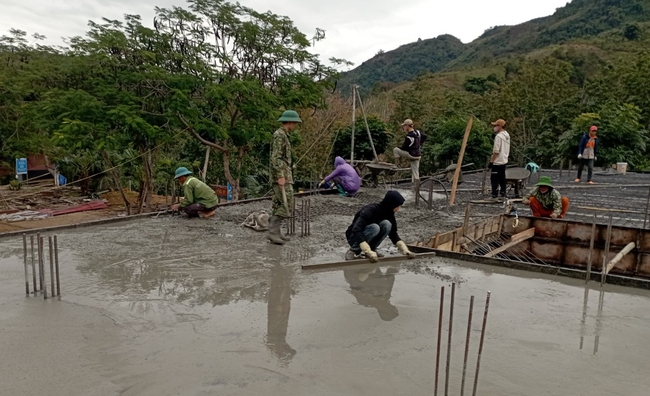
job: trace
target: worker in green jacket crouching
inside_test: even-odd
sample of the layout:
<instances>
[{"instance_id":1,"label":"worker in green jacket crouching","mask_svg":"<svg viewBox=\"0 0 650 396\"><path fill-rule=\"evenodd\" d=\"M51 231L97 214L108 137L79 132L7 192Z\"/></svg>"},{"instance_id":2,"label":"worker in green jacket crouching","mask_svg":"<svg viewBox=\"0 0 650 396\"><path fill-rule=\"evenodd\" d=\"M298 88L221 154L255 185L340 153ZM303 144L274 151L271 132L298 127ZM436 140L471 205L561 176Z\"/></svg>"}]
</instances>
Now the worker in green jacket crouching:
<instances>
[{"instance_id":1,"label":"worker in green jacket crouching","mask_svg":"<svg viewBox=\"0 0 650 396\"><path fill-rule=\"evenodd\" d=\"M181 203L172 205L172 211L181 211L185 213L190 217L196 217L209 218L213 216L219 201L213 189L195 177L190 175L193 173L184 167L179 167L175 172L175 178L183 186L184 192L184 198Z\"/></svg>"}]
</instances>

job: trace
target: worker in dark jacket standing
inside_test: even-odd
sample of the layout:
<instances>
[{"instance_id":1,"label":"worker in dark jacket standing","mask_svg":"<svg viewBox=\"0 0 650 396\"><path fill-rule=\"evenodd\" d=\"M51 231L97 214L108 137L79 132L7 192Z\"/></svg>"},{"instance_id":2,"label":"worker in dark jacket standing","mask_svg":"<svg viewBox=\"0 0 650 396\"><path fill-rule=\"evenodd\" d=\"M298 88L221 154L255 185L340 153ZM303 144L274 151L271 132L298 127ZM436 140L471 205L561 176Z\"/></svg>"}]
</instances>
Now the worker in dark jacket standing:
<instances>
[{"instance_id":1,"label":"worker in dark jacket standing","mask_svg":"<svg viewBox=\"0 0 650 396\"><path fill-rule=\"evenodd\" d=\"M398 235L395 214L404 203L404 197L398 192L393 190L387 192L384 198L380 203L370 204L365 206L355 214L353 221L345 233L350 247L345 256L345 260L353 260L359 258L368 258L372 262L377 262L378 258L384 256L376 252L377 247L382 243L384 239L388 236L392 242L399 250L403 254L411 258L415 257Z\"/></svg>"},{"instance_id":2,"label":"worker in dark jacket standing","mask_svg":"<svg viewBox=\"0 0 650 396\"><path fill-rule=\"evenodd\" d=\"M404 131L407 133L403 144L400 148L394 148L393 152L395 159L404 158L410 162L412 176L412 180L415 190L418 191L420 182L419 169L419 165L421 157L421 146L428 137L419 131L414 129L412 119L406 119L401 125Z\"/></svg>"},{"instance_id":3,"label":"worker in dark jacket standing","mask_svg":"<svg viewBox=\"0 0 650 396\"><path fill-rule=\"evenodd\" d=\"M283 245L289 238L281 234L281 227L282 221L292 216L291 211L293 207L293 193L292 160L291 145L288 134L294 130L298 124L302 122L297 112L290 110L286 110L278 120L282 125L279 129L274 132L271 145L270 166L273 192L272 211L272 216L269 220L269 229L268 238L273 244Z\"/></svg>"},{"instance_id":4,"label":"worker in dark jacket standing","mask_svg":"<svg viewBox=\"0 0 650 396\"><path fill-rule=\"evenodd\" d=\"M596 135L598 129L595 125L590 127L589 133L585 133L582 137L579 146L578 154L579 164L577 178L575 179L575 183L579 183L581 179L584 166L586 165L588 169L588 184L594 184L593 180L592 180L594 163L597 158L598 138Z\"/></svg>"}]
</instances>

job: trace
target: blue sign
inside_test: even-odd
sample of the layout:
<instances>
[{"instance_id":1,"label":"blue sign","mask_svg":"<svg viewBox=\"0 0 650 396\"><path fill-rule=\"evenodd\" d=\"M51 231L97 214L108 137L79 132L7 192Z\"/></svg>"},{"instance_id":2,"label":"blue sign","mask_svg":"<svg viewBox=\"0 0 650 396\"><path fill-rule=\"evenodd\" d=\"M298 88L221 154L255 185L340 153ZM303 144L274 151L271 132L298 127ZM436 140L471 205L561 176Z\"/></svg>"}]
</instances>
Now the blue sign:
<instances>
[{"instance_id":1,"label":"blue sign","mask_svg":"<svg viewBox=\"0 0 650 396\"><path fill-rule=\"evenodd\" d=\"M27 174L28 172L27 158L17 158L16 161L16 174L19 175Z\"/></svg>"},{"instance_id":2,"label":"blue sign","mask_svg":"<svg viewBox=\"0 0 650 396\"><path fill-rule=\"evenodd\" d=\"M59 186L63 186L67 184L67 180L63 175L59 174L58 176Z\"/></svg>"},{"instance_id":3,"label":"blue sign","mask_svg":"<svg viewBox=\"0 0 650 396\"><path fill-rule=\"evenodd\" d=\"M233 191L232 187L230 183L228 183L227 186L227 201L230 202L232 201L233 197Z\"/></svg>"}]
</instances>

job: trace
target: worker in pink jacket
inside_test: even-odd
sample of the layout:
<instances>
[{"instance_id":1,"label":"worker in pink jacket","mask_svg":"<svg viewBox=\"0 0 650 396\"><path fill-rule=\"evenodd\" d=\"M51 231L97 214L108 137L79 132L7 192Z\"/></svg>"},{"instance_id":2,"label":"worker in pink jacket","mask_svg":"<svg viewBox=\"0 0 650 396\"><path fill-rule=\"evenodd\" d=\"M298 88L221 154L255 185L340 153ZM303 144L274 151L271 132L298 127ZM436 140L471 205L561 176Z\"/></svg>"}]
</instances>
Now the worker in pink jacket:
<instances>
[{"instance_id":1,"label":"worker in pink jacket","mask_svg":"<svg viewBox=\"0 0 650 396\"><path fill-rule=\"evenodd\" d=\"M341 196L353 196L359 189L361 184L361 180L359 176L352 166L347 163L342 157L338 156L334 160L335 170L320 182L319 186L327 185L330 181L334 182Z\"/></svg>"}]
</instances>

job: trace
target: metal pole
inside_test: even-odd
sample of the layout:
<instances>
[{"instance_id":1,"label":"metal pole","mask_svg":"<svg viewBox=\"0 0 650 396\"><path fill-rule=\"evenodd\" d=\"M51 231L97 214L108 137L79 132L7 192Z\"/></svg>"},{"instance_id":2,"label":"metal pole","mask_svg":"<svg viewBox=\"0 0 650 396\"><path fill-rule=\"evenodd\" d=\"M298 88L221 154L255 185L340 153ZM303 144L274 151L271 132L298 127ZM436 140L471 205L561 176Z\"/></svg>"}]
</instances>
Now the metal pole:
<instances>
[{"instance_id":1,"label":"metal pole","mask_svg":"<svg viewBox=\"0 0 650 396\"><path fill-rule=\"evenodd\" d=\"M39 240L40 248L40 253L39 258L41 270L40 269L41 277L42 287L44 299L48 299L47 287L45 275L45 269L44 265L45 261L44 254L44 238L40 236Z\"/></svg>"},{"instance_id":2,"label":"metal pole","mask_svg":"<svg viewBox=\"0 0 650 396\"><path fill-rule=\"evenodd\" d=\"M364 106L361 97L359 93L358 98L362 112L366 128L373 153L375 161L379 163L379 161L374 144L369 128L369 126L366 115ZM357 87L357 86L353 87L356 91Z\"/></svg>"},{"instance_id":3,"label":"metal pole","mask_svg":"<svg viewBox=\"0 0 650 396\"><path fill-rule=\"evenodd\" d=\"M49 259L50 269L51 291L51 296L54 297L55 295L55 284L54 263L53 244L53 240L52 236L48 237Z\"/></svg>"},{"instance_id":4,"label":"metal pole","mask_svg":"<svg viewBox=\"0 0 650 396\"><path fill-rule=\"evenodd\" d=\"M292 201L292 211L291 216L292 226L292 232L295 236L296 232L296 220L297 222L296 215L296 202L295 195Z\"/></svg>"},{"instance_id":5,"label":"metal pole","mask_svg":"<svg viewBox=\"0 0 650 396\"><path fill-rule=\"evenodd\" d=\"M468 357L469 351L469 346L471 334L471 329L473 313L474 300L474 296L471 296L470 301L469 311L468 318L468 322L466 340L466 344L465 351L463 369L461 387L460 396L464 396L464 390L466 377Z\"/></svg>"},{"instance_id":6,"label":"metal pole","mask_svg":"<svg viewBox=\"0 0 650 396\"><path fill-rule=\"evenodd\" d=\"M30 235L31 253L32 274L33 280L33 284L34 294L36 294L38 286L37 287L36 272L35 256L34 249L34 235Z\"/></svg>"},{"instance_id":7,"label":"metal pole","mask_svg":"<svg viewBox=\"0 0 650 396\"><path fill-rule=\"evenodd\" d=\"M305 232L305 224L304 220L305 210L305 203L304 199L305 198L301 199L301 236L303 236L304 238Z\"/></svg>"},{"instance_id":8,"label":"metal pole","mask_svg":"<svg viewBox=\"0 0 650 396\"><path fill-rule=\"evenodd\" d=\"M26 292L26 294L28 297L30 293L29 288L28 266L27 261L27 240L26 235L27 234L23 233L23 244L24 262L25 282Z\"/></svg>"},{"instance_id":9,"label":"metal pole","mask_svg":"<svg viewBox=\"0 0 650 396\"><path fill-rule=\"evenodd\" d=\"M450 367L451 355L452 336L453 320L454 305L455 293L455 283L452 283L450 306L449 324L448 333L447 356L445 378L445 396L448 396L449 386Z\"/></svg>"},{"instance_id":10,"label":"metal pole","mask_svg":"<svg viewBox=\"0 0 650 396\"><path fill-rule=\"evenodd\" d=\"M353 85L352 89L353 91L353 98L352 102L353 106L352 115L351 139L351 153L350 162L353 167L354 159L354 155L355 133L356 111L356 86Z\"/></svg>"},{"instance_id":11,"label":"metal pole","mask_svg":"<svg viewBox=\"0 0 650 396\"><path fill-rule=\"evenodd\" d=\"M590 242L590 248L588 258L587 268L586 279L586 283L590 282L591 277L591 273L593 256L593 252L595 240L596 230L596 214L594 214L594 217L592 225L592 230Z\"/></svg>"},{"instance_id":12,"label":"metal pole","mask_svg":"<svg viewBox=\"0 0 650 396\"><path fill-rule=\"evenodd\" d=\"M648 190L648 200L645 205L645 216L643 219L643 228L645 231L646 225L648 222L648 212L650 212L650 187Z\"/></svg>"},{"instance_id":13,"label":"metal pole","mask_svg":"<svg viewBox=\"0 0 650 396\"><path fill-rule=\"evenodd\" d=\"M55 262L56 276L57 296L60 296L60 271L59 267L58 248L58 242L56 234L54 237L54 244Z\"/></svg>"},{"instance_id":14,"label":"metal pole","mask_svg":"<svg viewBox=\"0 0 650 396\"><path fill-rule=\"evenodd\" d=\"M601 274L601 287L604 285L606 276L606 265L608 258L610 248L612 228L613 217L613 213L610 211L606 237L605 250L603 256L603 260Z\"/></svg>"},{"instance_id":15,"label":"metal pole","mask_svg":"<svg viewBox=\"0 0 650 396\"><path fill-rule=\"evenodd\" d=\"M434 388L434 396L437 396L438 392L438 384L440 361L440 353L442 333L442 328L444 305L444 296L445 286L441 287L440 308L439 312L438 333L437 345L436 356L435 383Z\"/></svg>"},{"instance_id":16,"label":"metal pole","mask_svg":"<svg viewBox=\"0 0 650 396\"><path fill-rule=\"evenodd\" d=\"M428 209L431 210L432 208L433 191L434 183L432 176L429 180L430 184L429 188L428 203Z\"/></svg>"},{"instance_id":17,"label":"metal pole","mask_svg":"<svg viewBox=\"0 0 650 396\"><path fill-rule=\"evenodd\" d=\"M485 333L489 307L491 291L488 291L487 294L485 309L480 339L478 355L476 370L474 381L473 391L472 395L476 396L480 368L480 364L482 355Z\"/></svg>"},{"instance_id":18,"label":"metal pole","mask_svg":"<svg viewBox=\"0 0 650 396\"><path fill-rule=\"evenodd\" d=\"M41 270L42 270L41 262L42 258L41 244L41 240L40 233L37 233L37 243L38 263L39 284L40 285L39 289L42 293L43 289L43 278Z\"/></svg>"},{"instance_id":19,"label":"metal pole","mask_svg":"<svg viewBox=\"0 0 650 396\"><path fill-rule=\"evenodd\" d=\"M589 288L587 285L585 288L583 303L583 308L581 320L581 329L580 346L580 350L582 350L583 349L585 333L586 333L586 322L588 303Z\"/></svg>"},{"instance_id":20,"label":"metal pole","mask_svg":"<svg viewBox=\"0 0 650 396\"><path fill-rule=\"evenodd\" d=\"M308 199L308 203L307 220L307 225L308 235L311 235L311 199Z\"/></svg>"}]
</instances>

